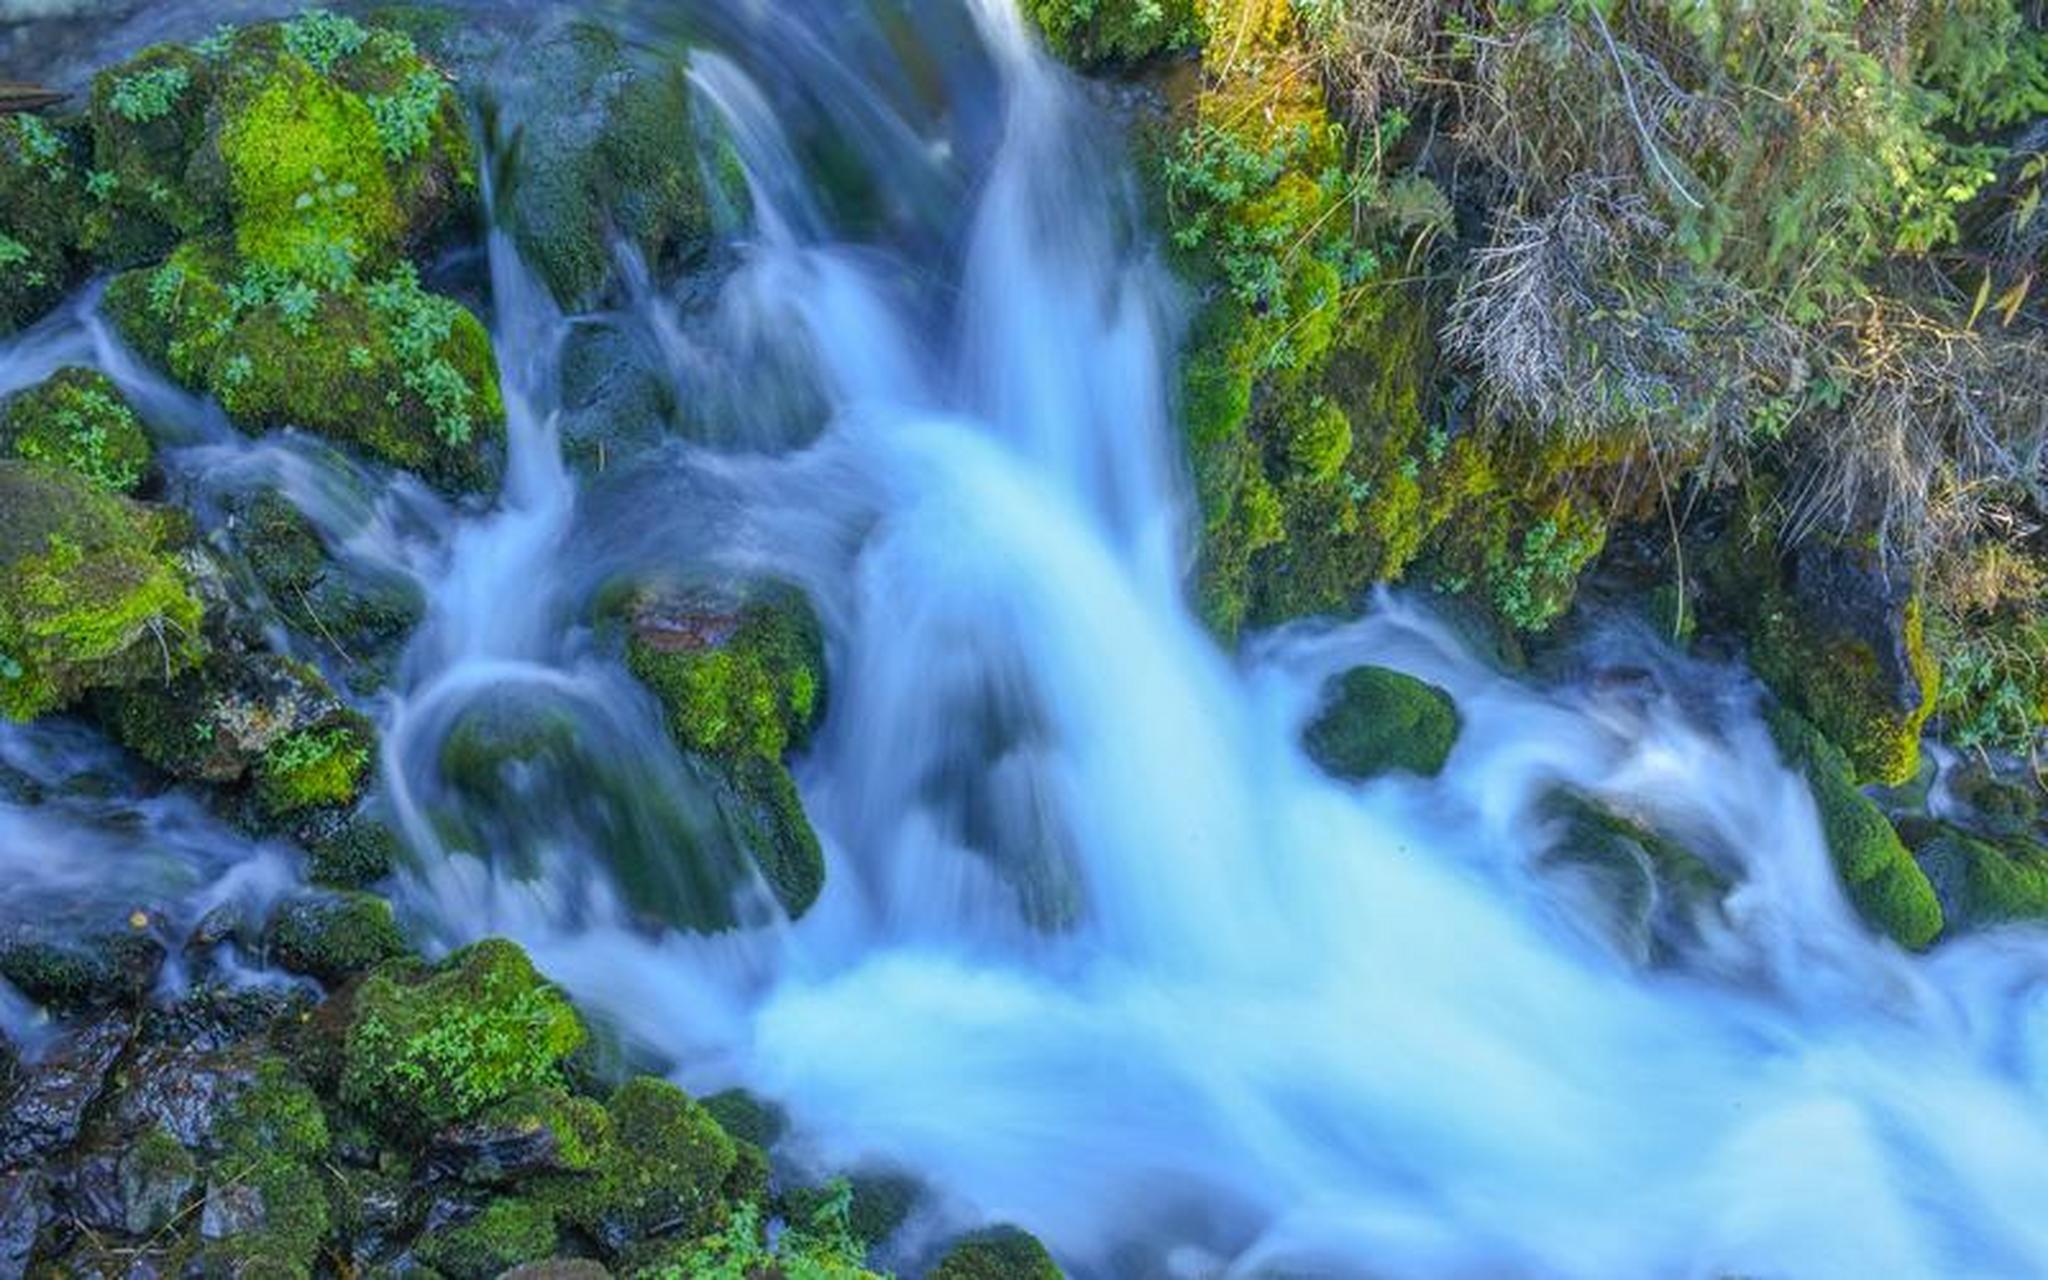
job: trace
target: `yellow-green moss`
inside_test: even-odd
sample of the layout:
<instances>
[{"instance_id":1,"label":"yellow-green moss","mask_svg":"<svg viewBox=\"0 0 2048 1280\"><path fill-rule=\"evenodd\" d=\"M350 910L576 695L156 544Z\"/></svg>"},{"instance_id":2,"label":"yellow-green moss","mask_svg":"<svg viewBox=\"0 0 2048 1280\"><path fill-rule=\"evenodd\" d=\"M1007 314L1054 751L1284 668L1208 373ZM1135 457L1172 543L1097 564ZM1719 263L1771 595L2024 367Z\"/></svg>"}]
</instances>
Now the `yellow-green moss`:
<instances>
[{"instance_id":1,"label":"yellow-green moss","mask_svg":"<svg viewBox=\"0 0 2048 1280\"><path fill-rule=\"evenodd\" d=\"M368 723L351 715L326 726L303 729L285 735L263 754L256 771L256 794L264 809L274 817L321 806L351 804L358 797L372 755Z\"/></svg>"},{"instance_id":2,"label":"yellow-green moss","mask_svg":"<svg viewBox=\"0 0 2048 1280\"><path fill-rule=\"evenodd\" d=\"M1062 1280L1062 1272L1041 1243L1030 1235L1015 1227L998 1226L971 1233L952 1246L930 1274L932 1280Z\"/></svg>"},{"instance_id":3,"label":"yellow-green moss","mask_svg":"<svg viewBox=\"0 0 2048 1280\"><path fill-rule=\"evenodd\" d=\"M0 420L0 438L16 457L66 468L102 491L128 493L137 487L151 459L151 446L138 418L109 378L93 369L63 368L42 383L7 402Z\"/></svg>"},{"instance_id":4,"label":"yellow-green moss","mask_svg":"<svg viewBox=\"0 0 2048 1280\"><path fill-rule=\"evenodd\" d=\"M558 1233L553 1212L547 1205L528 1199L503 1197L490 1200L478 1213L464 1221L423 1235L414 1249L420 1261L451 1280L491 1280L522 1264L542 1261L554 1255Z\"/></svg>"},{"instance_id":5,"label":"yellow-green moss","mask_svg":"<svg viewBox=\"0 0 2048 1280\"><path fill-rule=\"evenodd\" d=\"M1772 591L1762 597L1752 632L1752 663L1760 676L1846 753L1858 779L1895 786L1912 778L1919 767L1919 736L1937 701L1938 671L1926 651L1921 602L1916 595L1903 607L1902 626L1910 673L1917 690L1916 706L1902 711L1878 657L1867 642L1850 634L1824 632L1803 616L1794 601L1782 592Z\"/></svg>"},{"instance_id":6,"label":"yellow-green moss","mask_svg":"<svg viewBox=\"0 0 2048 1280\"><path fill-rule=\"evenodd\" d=\"M1304 744L1311 758L1329 773L1346 778L1368 778L1396 768L1431 777L1440 771L1459 733L1460 719L1454 703L1446 692L1398 671L1372 666L1352 668L1330 683L1328 703L1304 733Z\"/></svg>"},{"instance_id":7,"label":"yellow-green moss","mask_svg":"<svg viewBox=\"0 0 2048 1280\"><path fill-rule=\"evenodd\" d=\"M38 463L0 461L0 714L23 720L66 705L87 689L169 677L195 663L202 652L200 608L179 565L163 552L161 522L146 509L97 491L71 473Z\"/></svg>"}]
</instances>

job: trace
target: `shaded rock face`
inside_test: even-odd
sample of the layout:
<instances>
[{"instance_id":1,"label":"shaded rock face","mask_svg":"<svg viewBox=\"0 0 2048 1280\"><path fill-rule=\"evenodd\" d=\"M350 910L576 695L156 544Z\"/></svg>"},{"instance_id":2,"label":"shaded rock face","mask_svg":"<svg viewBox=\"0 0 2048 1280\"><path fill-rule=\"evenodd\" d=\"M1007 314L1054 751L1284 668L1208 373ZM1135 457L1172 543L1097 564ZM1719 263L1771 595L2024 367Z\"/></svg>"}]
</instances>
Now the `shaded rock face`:
<instances>
[{"instance_id":1,"label":"shaded rock face","mask_svg":"<svg viewBox=\"0 0 2048 1280\"><path fill-rule=\"evenodd\" d=\"M1887 568L1871 552L1815 541L1796 546L1788 558L1788 585L1805 614L1824 631L1854 638L1875 657L1876 690L1901 718L1923 711L1929 699L1913 654L1918 644L1909 637L1908 615L1915 598L1911 581L1901 570Z\"/></svg>"},{"instance_id":2,"label":"shaded rock face","mask_svg":"<svg viewBox=\"0 0 2048 1280\"><path fill-rule=\"evenodd\" d=\"M0 1173L0 1276L19 1276L26 1273L38 1232L50 1214L50 1205L45 1176L38 1170L28 1169Z\"/></svg>"}]
</instances>

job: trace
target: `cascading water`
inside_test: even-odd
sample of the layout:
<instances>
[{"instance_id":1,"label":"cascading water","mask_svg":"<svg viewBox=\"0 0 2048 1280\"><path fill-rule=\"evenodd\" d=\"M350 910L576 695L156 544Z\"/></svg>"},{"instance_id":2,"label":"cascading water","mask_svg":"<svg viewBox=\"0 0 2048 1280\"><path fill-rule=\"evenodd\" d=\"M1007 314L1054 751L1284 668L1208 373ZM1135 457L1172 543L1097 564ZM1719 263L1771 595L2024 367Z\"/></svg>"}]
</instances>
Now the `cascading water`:
<instances>
[{"instance_id":1,"label":"cascading water","mask_svg":"<svg viewBox=\"0 0 2048 1280\"><path fill-rule=\"evenodd\" d=\"M1170 441L1177 308L1099 114L1036 51L1006 0L975 0L970 27L951 9L930 16L950 113L938 119L876 28L804 4L706 16L722 53L698 56L695 89L723 118L755 207L720 297L683 308L650 289L629 315L664 357L677 392L729 414L720 436L746 447L801 435L776 415L822 405L823 433L797 453L715 452L677 445L583 484L562 464L555 428L562 317L495 236L491 284L510 426L508 484L495 510L464 515L406 484L384 491L301 442L251 446L141 370L83 317L23 340L0 363L9 387L86 350L183 433L175 470L279 479L344 555L418 580L431 603L382 718L384 795L416 853L404 905L447 943L501 931L694 1091L743 1084L789 1109L787 1161L913 1170L939 1195L932 1222L1008 1219L1041 1234L1077 1275L2022 1277L2048 1274L2048 946L2029 932L1982 934L1917 960L1869 937L1840 899L1805 786L1779 766L1744 681L1621 635L1585 680L1547 691L1493 673L1411 600L1379 598L1361 621L1262 636L1233 664L1182 604L1186 507ZM648 925L632 886L674 875L674 844L709 820L652 707L579 620L598 585L622 571L665 567L775 576L805 587L829 631L832 709L796 773L830 866L822 900L795 925L749 886L736 930L704 936ZM1548 859L1562 831L1544 805L1560 789L1592 795L1681 835L1739 883L1676 956L1653 968ZM1341 785L1315 771L1296 742L1325 678L1364 659L1416 672L1452 692L1466 727L1442 776ZM441 751L461 722L509 705L541 708L575 727L514 806L450 786ZM844 235L777 118L785 110L835 115L885 207L860 243ZM188 881L268 866L161 800ZM0 850L16 825L76 823L58 870L90 875L93 814L0 801ZM0 751L75 773L87 747L11 731ZM768 367L816 395L749 396L753 367Z\"/></svg>"}]
</instances>

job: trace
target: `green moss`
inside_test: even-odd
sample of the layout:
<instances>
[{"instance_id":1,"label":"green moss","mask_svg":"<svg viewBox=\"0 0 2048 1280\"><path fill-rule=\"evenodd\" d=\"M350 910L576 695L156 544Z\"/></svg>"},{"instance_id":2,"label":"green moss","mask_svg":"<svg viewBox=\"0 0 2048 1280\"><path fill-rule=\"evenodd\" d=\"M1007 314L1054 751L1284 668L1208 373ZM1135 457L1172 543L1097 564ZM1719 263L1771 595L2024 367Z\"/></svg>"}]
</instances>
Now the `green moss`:
<instances>
[{"instance_id":1,"label":"green moss","mask_svg":"<svg viewBox=\"0 0 2048 1280\"><path fill-rule=\"evenodd\" d=\"M787 1117L778 1106L743 1090L732 1089L704 1098L701 1103L726 1132L739 1141L764 1148L771 1147L781 1139L787 1128Z\"/></svg>"},{"instance_id":2,"label":"green moss","mask_svg":"<svg viewBox=\"0 0 2048 1280\"><path fill-rule=\"evenodd\" d=\"M804 811L793 777L781 764L754 756L731 762L724 769L720 799L731 831L791 919L800 917L813 905L822 889L825 869L821 844Z\"/></svg>"},{"instance_id":3,"label":"green moss","mask_svg":"<svg viewBox=\"0 0 2048 1280\"><path fill-rule=\"evenodd\" d=\"M514 1093L559 1082L558 1063L583 1043L586 1034L575 1012L553 987L542 980L517 945L493 938L458 951L431 971L413 972L387 967L369 976L356 996L354 1021L347 1032L340 1086L341 1099L393 1133L414 1136L468 1117Z\"/></svg>"},{"instance_id":4,"label":"green moss","mask_svg":"<svg viewBox=\"0 0 2048 1280\"><path fill-rule=\"evenodd\" d=\"M726 1210L721 1193L738 1160L737 1146L711 1115L672 1083L640 1076L619 1087L607 1104L616 1146L600 1167L599 1176L570 1186L562 1200L564 1217L615 1251L658 1232L693 1237L720 1227Z\"/></svg>"},{"instance_id":5,"label":"green moss","mask_svg":"<svg viewBox=\"0 0 2048 1280\"><path fill-rule=\"evenodd\" d=\"M1921 949L1931 944L1943 928L1942 909L1928 878L1906 850L1894 828L1877 806L1856 788L1849 762L1842 751L1805 720L1783 707L1768 712L1769 727L1788 765L1803 774L1814 796L1822 831L1847 896L1866 922L1909 949Z\"/></svg>"},{"instance_id":6,"label":"green moss","mask_svg":"<svg viewBox=\"0 0 2048 1280\"><path fill-rule=\"evenodd\" d=\"M16 457L66 468L102 491L125 493L135 490L151 460L151 446L138 418L109 378L93 369L66 368L8 402L0 422L0 437Z\"/></svg>"},{"instance_id":7,"label":"green moss","mask_svg":"<svg viewBox=\"0 0 2048 1280\"><path fill-rule=\"evenodd\" d=\"M1441 770L1459 731L1459 717L1453 700L1442 690L1400 672L1363 665L1341 674L1328 690L1329 703L1305 731L1304 744L1311 758L1329 773L1346 778L1368 778L1396 768L1432 777Z\"/></svg>"},{"instance_id":8,"label":"green moss","mask_svg":"<svg viewBox=\"0 0 2048 1280\"><path fill-rule=\"evenodd\" d=\"M1190 0L1027 0L1023 7L1027 16L1040 28L1054 53L1080 65L1133 61L1192 44L1199 36L1196 5Z\"/></svg>"},{"instance_id":9,"label":"green moss","mask_svg":"<svg viewBox=\"0 0 2048 1280\"><path fill-rule=\"evenodd\" d=\"M163 960L162 947L145 932L129 930L95 937L47 936L39 932L14 932L0 939L0 976L37 1004L62 1012L137 1000L147 995Z\"/></svg>"},{"instance_id":10,"label":"green moss","mask_svg":"<svg viewBox=\"0 0 2048 1280\"><path fill-rule=\"evenodd\" d=\"M1061 1280L1062 1273L1043 1245L1030 1235L1014 1227L998 1226L973 1233L953 1245L930 1274L930 1280Z\"/></svg>"},{"instance_id":11,"label":"green moss","mask_svg":"<svg viewBox=\"0 0 2048 1280\"><path fill-rule=\"evenodd\" d=\"M256 796L267 813L276 816L328 805L348 805L358 798L373 751L367 723L356 717L349 717L337 724L297 730L283 736L263 754L256 771Z\"/></svg>"},{"instance_id":12,"label":"green moss","mask_svg":"<svg viewBox=\"0 0 2048 1280\"><path fill-rule=\"evenodd\" d=\"M62 298L78 272L82 212L85 206L83 150L75 132L28 113L0 115L0 335L14 332L38 319Z\"/></svg>"},{"instance_id":13,"label":"green moss","mask_svg":"<svg viewBox=\"0 0 2048 1280\"><path fill-rule=\"evenodd\" d=\"M460 1224L429 1233L419 1240L414 1250L420 1261L454 1280L490 1280L521 1264L544 1260L554 1254L558 1234L553 1212L547 1205L519 1198L492 1199L479 1213Z\"/></svg>"},{"instance_id":14,"label":"green moss","mask_svg":"<svg viewBox=\"0 0 2048 1280\"><path fill-rule=\"evenodd\" d=\"M125 1209L124 1227L132 1235L147 1236L163 1228L184 1213L199 1170L193 1155L161 1127L152 1127L122 1154L118 1169Z\"/></svg>"},{"instance_id":15,"label":"green moss","mask_svg":"<svg viewBox=\"0 0 2048 1280\"><path fill-rule=\"evenodd\" d=\"M1938 676L1925 648L1920 601L1916 597L1905 606L1903 625L1911 674L1918 689L1917 706L1901 711L1880 659L1867 642L1848 634L1826 632L1802 615L1796 604L1781 592L1766 593L1751 633L1753 665L1760 676L1847 754L1858 778L1894 786L1909 780L1918 769L1920 735L1936 703Z\"/></svg>"},{"instance_id":16,"label":"green moss","mask_svg":"<svg viewBox=\"0 0 2048 1280\"><path fill-rule=\"evenodd\" d=\"M162 524L145 509L93 489L77 476L37 463L0 461L0 626L0 714L23 720L66 705L88 689L166 678L196 662L201 654L200 609L179 566L161 550Z\"/></svg>"},{"instance_id":17,"label":"green moss","mask_svg":"<svg viewBox=\"0 0 2048 1280\"><path fill-rule=\"evenodd\" d=\"M390 904L379 896L358 892L301 894L283 901L273 911L266 934L271 955L286 971L312 976L331 984L412 952L397 925Z\"/></svg>"}]
</instances>

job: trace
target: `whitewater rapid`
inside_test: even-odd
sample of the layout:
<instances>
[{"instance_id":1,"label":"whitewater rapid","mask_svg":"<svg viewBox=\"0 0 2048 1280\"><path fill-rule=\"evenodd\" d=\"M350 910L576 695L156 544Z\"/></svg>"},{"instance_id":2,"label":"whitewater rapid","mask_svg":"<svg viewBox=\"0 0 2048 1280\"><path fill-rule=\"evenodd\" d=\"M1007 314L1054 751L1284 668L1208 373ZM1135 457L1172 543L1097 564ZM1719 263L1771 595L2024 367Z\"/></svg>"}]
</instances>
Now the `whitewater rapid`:
<instances>
[{"instance_id":1,"label":"whitewater rapid","mask_svg":"<svg viewBox=\"0 0 2048 1280\"><path fill-rule=\"evenodd\" d=\"M2048 1275L2048 943L2031 931L1977 935L1916 959L1869 935L1841 900L1804 786L1779 765L1745 679L1621 633L1587 658L1588 678L1544 689L1489 668L1412 597L1378 596L1355 622L1301 624L1222 653L1185 604L1191 510L1174 440L1175 355L1187 306L1154 249L1109 117L1035 48L1007 0L918 7L951 97L912 94L878 16L807 4L720 7L692 78L737 154L753 202L714 300L643 289L623 314L661 352L678 397L724 406L734 450L674 444L614 475L579 480L560 456L559 353L572 327L495 235L491 287L509 423L508 483L488 512L453 509L409 481L388 485L300 439L251 445L127 358L82 307L4 357L0 384L88 354L183 434L171 468L282 484L346 556L421 583L430 606L379 716L382 796L414 854L399 899L410 921L444 945L506 932L618 1036L700 1093L741 1085L786 1108L794 1129L777 1158L807 1169L906 1169L932 1189L897 1256L970 1223L1005 1219L1040 1234L1076 1276L2024 1278ZM795 772L829 864L821 901L793 925L750 885L739 930L706 937L651 925L623 886L650 845L709 820L645 696L586 622L590 597L620 574L702 568L804 586L828 631L830 712ZM1697 850L1738 885L1681 956L1653 966L1554 863L1557 792L1590 795ZM1325 679L1364 660L1410 670L1453 694L1465 728L1441 777L1339 784L1316 772L1297 743ZM463 796L443 775L440 748L463 718L506 703L542 706L576 725L575 750L517 803ZM835 118L891 204L881 232L848 232L803 167L788 115ZM744 370L762 363L815 381L829 412L814 444L783 452L777 400L748 400ZM0 834L53 819L0 800ZM275 880L280 855L243 849L228 860Z\"/></svg>"}]
</instances>

